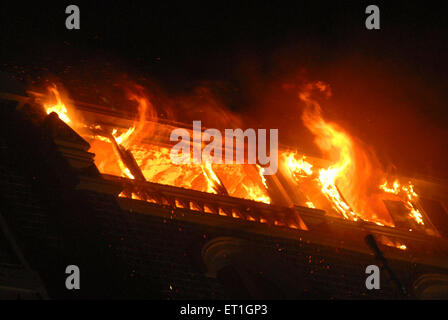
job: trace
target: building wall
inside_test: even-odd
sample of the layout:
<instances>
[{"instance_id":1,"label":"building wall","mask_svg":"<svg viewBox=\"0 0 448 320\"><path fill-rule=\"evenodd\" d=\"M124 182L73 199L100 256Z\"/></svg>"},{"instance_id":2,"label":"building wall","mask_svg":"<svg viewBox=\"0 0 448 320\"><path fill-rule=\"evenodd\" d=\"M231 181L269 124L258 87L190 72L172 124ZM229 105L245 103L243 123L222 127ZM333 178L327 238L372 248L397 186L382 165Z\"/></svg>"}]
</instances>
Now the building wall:
<instances>
[{"instance_id":1,"label":"building wall","mask_svg":"<svg viewBox=\"0 0 448 320\"><path fill-rule=\"evenodd\" d=\"M255 232L219 222L227 217L215 216L213 221L197 219L191 222L181 218L182 212L170 208L153 206L143 212L122 208L120 201L108 188L83 148L83 144L61 124L45 117L39 119L29 116L33 109L26 106L17 111L14 104L2 103L2 121L0 180L2 198L2 212L29 264L40 276L50 298L62 299L91 298L208 299L247 298L305 299L310 298L340 299L389 298L404 298L382 272L381 290L367 290L364 283L366 266L377 263L373 255L316 243L299 237L294 239ZM444 269L399 260L391 262L391 266L410 293L414 282L421 274L448 274ZM80 266L82 290L70 291L65 288L65 267L72 264ZM85 176L104 184L95 191L78 188L81 177ZM57 139L71 142L73 146L71 153L61 147ZM6 246L0 246L2 261L12 256ZM70 157L78 151L76 166Z\"/></svg>"}]
</instances>

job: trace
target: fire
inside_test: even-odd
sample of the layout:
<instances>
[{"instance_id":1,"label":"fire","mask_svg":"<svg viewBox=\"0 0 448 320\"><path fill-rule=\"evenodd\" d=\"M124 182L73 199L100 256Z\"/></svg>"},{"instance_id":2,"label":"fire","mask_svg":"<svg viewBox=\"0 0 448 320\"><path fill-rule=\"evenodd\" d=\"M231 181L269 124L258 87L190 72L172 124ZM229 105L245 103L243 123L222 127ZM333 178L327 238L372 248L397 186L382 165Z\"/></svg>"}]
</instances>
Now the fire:
<instances>
[{"instance_id":1,"label":"fire","mask_svg":"<svg viewBox=\"0 0 448 320\"><path fill-rule=\"evenodd\" d=\"M68 124L91 144L91 152L95 153L95 164L102 173L124 177L135 180L152 182L201 191L247 199L271 204L268 182L264 174L264 169L258 165L236 164L213 164L205 158L201 164L173 164L170 159L170 148L152 137L159 127L156 110L142 88L138 87L132 92L128 93L128 99L137 104L138 114L135 120L119 127L112 128L81 120L63 98L55 84L48 88L49 93L46 100L42 103L47 113L56 112L62 120ZM418 197L411 182L403 186L397 179L390 185L385 174L376 163L374 155L368 153L354 137L337 125L324 119L320 105L310 97L312 90L317 90L329 97L331 93L328 86L320 81L309 85L299 95L300 100L306 103L302 118L305 125L315 136L315 143L327 158L328 162L309 158L296 152L287 151L279 153L289 175L300 187L304 187L308 193L302 198L302 204L310 208L322 208L348 220L357 221L369 221L382 226L394 226L394 222L381 199L381 194L392 194L402 200L409 211L409 216L419 224L424 225L423 216L416 204ZM149 201L144 195L133 192L129 194L122 193L118 196Z\"/></svg>"},{"instance_id":2,"label":"fire","mask_svg":"<svg viewBox=\"0 0 448 320\"><path fill-rule=\"evenodd\" d=\"M249 199L250 198L252 200L265 203L270 204L270 197L265 194L264 192L259 192L262 190L258 188L251 188L245 185L243 186L247 193Z\"/></svg>"},{"instance_id":3,"label":"fire","mask_svg":"<svg viewBox=\"0 0 448 320\"><path fill-rule=\"evenodd\" d=\"M378 237L379 242L384 245L390 247L402 250L407 250L407 248L406 244L402 243L402 242L391 238L384 235L382 235Z\"/></svg>"},{"instance_id":4,"label":"fire","mask_svg":"<svg viewBox=\"0 0 448 320\"><path fill-rule=\"evenodd\" d=\"M359 214L355 213L346 201L338 188L336 184L346 184L345 180L353 176L354 172L354 149L353 142L349 135L335 125L324 120L322 116L320 107L315 101L311 100L310 93L311 88L299 94L300 99L305 102L306 108L303 114L302 118L306 126L315 136L315 141L319 148L332 156L335 162L327 168L320 168L317 180L321 187L321 191L331 203L334 209L345 218L356 221L360 218ZM313 85L328 96L331 94L328 87L320 81ZM307 164L308 171L312 168Z\"/></svg>"},{"instance_id":5,"label":"fire","mask_svg":"<svg viewBox=\"0 0 448 320\"><path fill-rule=\"evenodd\" d=\"M312 175L313 173L312 169L313 165L306 161L306 156L302 156L301 159L297 160L296 158L297 154L293 152L291 152L284 155L286 163L291 175L292 175L298 178L300 177L304 177Z\"/></svg>"},{"instance_id":6,"label":"fire","mask_svg":"<svg viewBox=\"0 0 448 320\"><path fill-rule=\"evenodd\" d=\"M385 192L390 193L397 195L399 194L400 190L400 183L397 181L399 180L395 180L392 186L393 187L388 187L388 182L386 181L381 185L378 187Z\"/></svg>"},{"instance_id":7,"label":"fire","mask_svg":"<svg viewBox=\"0 0 448 320\"><path fill-rule=\"evenodd\" d=\"M263 181L264 181L259 175L260 173L252 166L248 165L212 164L206 161L201 164L186 164L172 165L170 158L170 149L166 147L155 145L146 145L142 144L130 148L146 180L159 183L207 192L225 194L232 196L266 203L270 203L270 199Z\"/></svg>"},{"instance_id":8,"label":"fire","mask_svg":"<svg viewBox=\"0 0 448 320\"><path fill-rule=\"evenodd\" d=\"M267 203L272 203L268 193L268 187L265 176L263 174L263 167L246 164L217 164L215 167L215 171L222 181L228 191L229 195L241 198Z\"/></svg>"},{"instance_id":9,"label":"fire","mask_svg":"<svg viewBox=\"0 0 448 320\"><path fill-rule=\"evenodd\" d=\"M246 165L213 165L205 160L200 164L176 165L171 162L169 155L169 148L157 144L147 143L151 139L157 124L157 114L154 107L142 88L137 86L127 94L129 100L137 104L138 117L126 128L106 128L96 123L89 123L83 120L69 116L75 114L74 110L69 106L55 84L48 88L48 94L42 103L47 113L56 112L62 120L68 124L90 143L91 147L90 151L96 154L94 160L100 172L136 180L143 180L206 192L233 196L266 203L270 203L265 177L262 174L262 168ZM134 199L141 199L134 193L128 196ZM121 193L120 197L127 196Z\"/></svg>"},{"instance_id":10,"label":"fire","mask_svg":"<svg viewBox=\"0 0 448 320\"><path fill-rule=\"evenodd\" d=\"M117 143L121 145L123 142L127 141L134 131L135 129L135 127L131 127L125 132L120 135L117 135L117 129L113 129L112 134L114 137Z\"/></svg>"},{"instance_id":11,"label":"fire","mask_svg":"<svg viewBox=\"0 0 448 320\"><path fill-rule=\"evenodd\" d=\"M114 151L116 154L118 164L122 173L127 177L134 180L135 176L131 173L131 171L125 164L121 158L119 149L124 147L122 145L123 141L127 141L134 131L136 127L131 127L130 129L118 136L117 135L117 130L113 128L111 140L116 143L116 148L115 146Z\"/></svg>"},{"instance_id":12,"label":"fire","mask_svg":"<svg viewBox=\"0 0 448 320\"><path fill-rule=\"evenodd\" d=\"M265 191L261 188L256 188L252 187L252 188L246 186L245 189L253 200L269 204L271 203L271 199L270 198ZM256 166L262 183L266 190L269 188L267 182L266 178L264 174L264 168L257 164Z\"/></svg>"},{"instance_id":13,"label":"fire","mask_svg":"<svg viewBox=\"0 0 448 320\"><path fill-rule=\"evenodd\" d=\"M214 171L212 167L212 163L206 160L202 165L202 169L203 173L206 178L208 185L208 192L227 195L227 192L222 182L219 178Z\"/></svg>"},{"instance_id":14,"label":"fire","mask_svg":"<svg viewBox=\"0 0 448 320\"><path fill-rule=\"evenodd\" d=\"M358 220L359 215L353 211L343 197L336 184L349 175L353 174L353 146L350 137L344 132L340 130L334 125L325 121L321 115L320 106L310 98L310 89L299 94L300 99L305 102L307 107L302 117L305 124L316 137L316 144L323 150L331 154L336 161L327 168L322 168L313 170L313 165L307 161L305 155L298 159L296 153L291 153L284 155L284 160L291 176L298 180L308 177L312 177L320 185L320 190L330 202L333 208L346 219ZM321 82L315 84L315 87L327 94L327 87ZM307 207L314 207L313 201L306 201Z\"/></svg>"},{"instance_id":15,"label":"fire","mask_svg":"<svg viewBox=\"0 0 448 320\"><path fill-rule=\"evenodd\" d=\"M311 90L318 90L328 97L332 94L328 86L320 81L309 85L299 94L299 98L306 104L302 117L304 124L315 136L315 143L333 162L327 167L319 168L317 173L312 164L306 161L304 156L298 160L294 154L285 155L285 161L292 177L299 180L311 176L319 185L321 191L330 202L333 209L345 218L355 221L360 220L370 221L382 226L385 225L394 226L392 219L381 204L381 195L378 191L396 195L400 197L409 211L409 216L419 224L424 225L423 216L415 204L415 200L419 198L412 184L402 185L396 179L391 186L384 178L385 174L376 163L374 155L367 153L348 133L338 126L325 120L322 115L322 111L319 104L311 98ZM381 180L385 180L378 188L371 182ZM306 205L310 207L315 205L307 200ZM343 193L348 199L344 198Z\"/></svg>"},{"instance_id":16,"label":"fire","mask_svg":"<svg viewBox=\"0 0 448 320\"><path fill-rule=\"evenodd\" d=\"M372 222L382 226L394 226L394 222L382 202L381 197L382 192L400 196L409 210L409 216L419 224L423 224L423 218L421 213L414 203L417 196L411 183L402 187L397 179L390 187L387 182L379 183L385 180L385 175L374 155L361 146L362 144L351 136L339 126L324 119L320 105L311 96L312 91L316 90L322 93L327 97L332 96L329 86L321 82L308 84L299 94L299 99L305 103L305 108L302 115L302 119L305 125L315 136L315 143L319 148L330 160L330 165L315 164L304 156L300 157L296 152L283 153L283 162L288 170L290 176L299 186L309 190L307 198L314 193L316 185L330 204L332 209L344 218L354 221L362 220ZM314 200L306 199L303 204L311 208L315 206ZM320 200L315 194L313 199ZM322 208L322 202L317 205Z\"/></svg>"},{"instance_id":17,"label":"fire","mask_svg":"<svg viewBox=\"0 0 448 320\"><path fill-rule=\"evenodd\" d=\"M321 192L331 201L332 205L337 212L341 214L347 219L351 219L355 221L358 219L357 214L353 212L350 207L343 198L340 192L336 186L335 181L345 168L350 162L347 151L345 147L348 144L344 136L343 136L338 132L333 132L333 128L327 128L328 132L334 133L329 136L335 140L330 143L341 145L343 150L342 155L342 161L340 161L326 169L322 168L318 171L317 177L315 179L319 184L321 188ZM303 156L299 159L297 159L297 154L292 152L284 156L289 173L296 179L300 180L302 178L313 176L313 165L306 160L306 156ZM305 204L309 207L313 208L315 207L312 201L306 201Z\"/></svg>"},{"instance_id":18,"label":"fire","mask_svg":"<svg viewBox=\"0 0 448 320\"><path fill-rule=\"evenodd\" d=\"M312 208L316 208L314 204L312 203L314 202L308 201L305 203L307 207Z\"/></svg>"},{"instance_id":19,"label":"fire","mask_svg":"<svg viewBox=\"0 0 448 320\"><path fill-rule=\"evenodd\" d=\"M57 113L60 119L66 123L69 124L71 121L68 115L68 110L65 104L62 100L61 95L58 90L56 85L54 84L52 85L47 88L49 92L56 101L49 101L44 103L44 107L48 115L49 114L53 112Z\"/></svg>"},{"instance_id":20,"label":"fire","mask_svg":"<svg viewBox=\"0 0 448 320\"><path fill-rule=\"evenodd\" d=\"M378 187L386 193L390 193L401 197L406 206L409 211L409 216L416 221L419 225L424 225L423 217L419 209L416 207L415 202L417 200L418 196L414 189L413 183L409 182L407 186L405 185L401 185L399 181L396 179L390 187L387 181L386 181Z\"/></svg>"},{"instance_id":21,"label":"fire","mask_svg":"<svg viewBox=\"0 0 448 320\"><path fill-rule=\"evenodd\" d=\"M175 165L172 164L170 158L170 148L162 146L139 144L131 147L130 149L146 180L153 182L206 192L208 191L208 185L203 173L201 166L198 164L185 165L187 164Z\"/></svg>"},{"instance_id":22,"label":"fire","mask_svg":"<svg viewBox=\"0 0 448 320\"><path fill-rule=\"evenodd\" d=\"M336 185L336 180L340 174L342 170L340 167L336 166L337 167L331 167L327 169L321 169L319 172L319 180L321 187L321 189L324 194L331 202L336 211L343 215L347 219L351 219L354 221L358 221L358 215L354 212L343 198L343 197Z\"/></svg>"}]
</instances>

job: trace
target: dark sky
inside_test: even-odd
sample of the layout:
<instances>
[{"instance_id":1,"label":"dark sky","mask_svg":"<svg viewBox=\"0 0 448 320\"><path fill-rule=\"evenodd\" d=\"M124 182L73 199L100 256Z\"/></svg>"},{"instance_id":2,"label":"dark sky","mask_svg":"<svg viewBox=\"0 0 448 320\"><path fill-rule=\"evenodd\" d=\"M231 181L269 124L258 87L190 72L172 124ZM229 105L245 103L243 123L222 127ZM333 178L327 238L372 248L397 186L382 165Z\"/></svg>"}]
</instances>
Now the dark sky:
<instances>
[{"instance_id":1,"label":"dark sky","mask_svg":"<svg viewBox=\"0 0 448 320\"><path fill-rule=\"evenodd\" d=\"M12 74L27 86L51 75L62 81L75 98L93 102L105 87L124 75L141 84L148 79L162 89L166 95L183 95L204 84L210 86L226 106L252 119L256 116L255 125L280 127L280 141L306 149L313 149L311 136L300 125L300 113L295 92L282 89L286 83L294 83L304 79L325 81L333 87L333 98L323 104L326 115L373 147L384 161L392 163L406 171L448 177L447 88L447 37L448 25L446 1L295 1L156 1L56 1L52 2L2 1L1 70ZM364 27L365 9L368 4L377 4L381 11L381 30L369 31ZM78 4L81 11L81 30L65 30L65 7L70 4Z\"/></svg>"}]
</instances>

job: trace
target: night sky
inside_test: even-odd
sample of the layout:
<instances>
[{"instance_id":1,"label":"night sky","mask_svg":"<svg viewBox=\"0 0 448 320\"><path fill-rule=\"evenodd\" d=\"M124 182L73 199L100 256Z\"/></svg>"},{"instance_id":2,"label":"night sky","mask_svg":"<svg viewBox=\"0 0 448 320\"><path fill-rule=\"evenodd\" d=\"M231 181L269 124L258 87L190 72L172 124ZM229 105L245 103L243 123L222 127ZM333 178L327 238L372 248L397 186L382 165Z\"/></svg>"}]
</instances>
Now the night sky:
<instances>
[{"instance_id":1,"label":"night sky","mask_svg":"<svg viewBox=\"0 0 448 320\"><path fill-rule=\"evenodd\" d=\"M430 175L448 178L447 47L448 22L446 1L295 1L209 1L205 2L187 1L94 1L52 2L2 1L1 69L29 88L49 78L60 80L75 99L96 103L113 100L111 90L117 81L128 80L150 87L149 91L158 92L167 99L178 120L187 111L169 99L200 94L197 88L207 88L223 106L245 117L244 125L280 129L280 142L315 153L311 135L300 123L301 110L294 85L309 80L320 80L331 84L333 96L322 104L326 117L338 123L373 148L386 166L395 165L404 173ZM367 16L364 12L368 4L377 4L381 11L381 30L366 30L364 23ZM81 12L81 30L65 29L65 6L77 3ZM160 98L155 102L160 110L164 108L164 100Z\"/></svg>"}]
</instances>

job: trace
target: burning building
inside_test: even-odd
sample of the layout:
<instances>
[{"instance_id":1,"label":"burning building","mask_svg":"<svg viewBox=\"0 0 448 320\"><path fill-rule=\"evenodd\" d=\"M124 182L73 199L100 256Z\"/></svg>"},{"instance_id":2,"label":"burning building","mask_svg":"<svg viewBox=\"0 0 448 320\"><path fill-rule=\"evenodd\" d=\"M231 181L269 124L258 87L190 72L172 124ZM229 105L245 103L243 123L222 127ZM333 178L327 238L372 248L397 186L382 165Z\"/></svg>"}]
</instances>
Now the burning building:
<instances>
[{"instance_id":1,"label":"burning building","mask_svg":"<svg viewBox=\"0 0 448 320\"><path fill-rule=\"evenodd\" d=\"M137 115L67 98L55 84L44 90L23 92L4 87L1 91L2 133L2 193L3 197L0 295L9 298L97 298L222 299L228 298L277 299L448 298L448 185L436 179L388 175L359 142L341 127L326 120L313 94L330 95L329 87L320 81L300 89L297 100L304 104L302 119L325 158L307 155L285 145L279 148L279 171L274 175L264 175L264 168L257 164L216 164L208 162L174 165L170 160L170 131L180 127L189 130L188 125L159 118L150 99L138 89L127 96L137 107ZM83 290L66 290L64 269L69 265L76 265L81 269ZM368 290L365 285L366 267L373 264L381 267L381 290Z\"/></svg>"}]
</instances>

